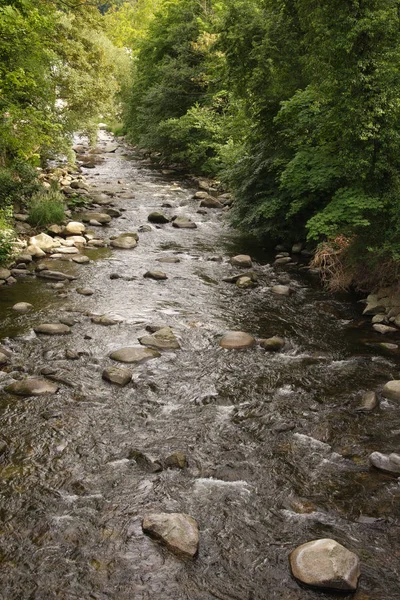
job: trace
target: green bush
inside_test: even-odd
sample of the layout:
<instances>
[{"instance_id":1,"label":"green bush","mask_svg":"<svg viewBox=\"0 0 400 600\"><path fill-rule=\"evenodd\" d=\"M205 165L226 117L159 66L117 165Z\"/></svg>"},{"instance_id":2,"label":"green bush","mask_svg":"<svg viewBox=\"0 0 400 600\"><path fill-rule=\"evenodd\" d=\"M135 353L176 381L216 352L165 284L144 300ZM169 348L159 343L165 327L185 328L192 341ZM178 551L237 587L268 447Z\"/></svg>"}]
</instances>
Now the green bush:
<instances>
[{"instance_id":1,"label":"green bush","mask_svg":"<svg viewBox=\"0 0 400 600\"><path fill-rule=\"evenodd\" d=\"M0 209L6 209L9 205L23 201L30 196L39 189L39 183L37 177L37 173L34 168L24 161L15 161L7 167L0 167Z\"/></svg>"},{"instance_id":2,"label":"green bush","mask_svg":"<svg viewBox=\"0 0 400 600\"><path fill-rule=\"evenodd\" d=\"M14 250L14 245L16 238L15 233L11 226L9 221L11 210L9 209L0 209L0 265L4 264L12 257Z\"/></svg>"},{"instance_id":3,"label":"green bush","mask_svg":"<svg viewBox=\"0 0 400 600\"><path fill-rule=\"evenodd\" d=\"M60 192L53 190L41 191L33 195L30 203L28 220L31 225L38 226L42 226L52 224L58 224L62 223L65 217L65 211L63 197Z\"/></svg>"}]
</instances>

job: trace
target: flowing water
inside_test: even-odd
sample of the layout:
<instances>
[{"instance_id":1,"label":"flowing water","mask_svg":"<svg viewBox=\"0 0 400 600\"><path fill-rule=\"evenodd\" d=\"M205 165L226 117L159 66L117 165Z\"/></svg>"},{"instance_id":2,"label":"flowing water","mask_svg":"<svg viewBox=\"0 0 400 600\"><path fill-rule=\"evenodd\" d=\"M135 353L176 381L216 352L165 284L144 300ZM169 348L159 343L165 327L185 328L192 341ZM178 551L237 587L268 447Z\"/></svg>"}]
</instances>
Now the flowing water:
<instances>
[{"instance_id":1,"label":"flowing water","mask_svg":"<svg viewBox=\"0 0 400 600\"><path fill-rule=\"evenodd\" d=\"M78 276L61 293L40 279L28 279L0 291L1 342L13 351L12 368L0 372L1 385L51 367L62 381L57 395L23 399L0 392L1 439L5 442L0 459L1 510L0 571L1 600L79 600L310 600L338 597L301 587L290 575L288 553L303 541L330 536L356 552L362 560L362 574L356 600L400 600L400 479L368 468L369 453L399 451L400 414L396 403L381 399L379 408L369 414L355 411L361 392L380 388L387 380L400 378L399 359L375 345L383 339L366 323L360 325L362 308L351 296L328 296L301 268L273 268L270 256L249 245L228 226L226 215L214 210L199 216L190 184L155 170L122 147L88 176L96 190L116 190L115 205L127 210L100 232L108 236L139 229L152 210L188 216L199 224L196 230L174 229L170 224L142 233L136 250L89 250L90 265L51 261L51 266ZM171 325L181 344L181 350L162 352L162 357L134 368L133 383L119 389L100 378L112 350L135 344L149 323ZM141 518L150 511L187 512L199 522L200 552L194 562L182 562L141 532ZM283 353L266 353L259 347L244 352L228 351L218 347L221 334L236 328L259 337L282 336L288 341ZM229 256L250 251L256 260L259 287L243 291L221 279L236 272L228 263ZM150 474L129 457L134 449L160 460L176 450L186 452L189 468ZM36 337L31 327L44 322L56 322L67 315L78 320L69 337ZM287 274L294 292L290 297L275 296L269 289ZM111 328L93 324L88 315L106 313L122 321ZM36 309L26 315L16 315L10 308L17 301L30 301ZM167 282L143 279L144 272L160 268L168 274ZM95 291L89 298L76 293L75 287L88 286ZM177 256L181 262L167 265L156 260L165 256ZM66 360L66 348L79 352L79 360ZM110 279L113 272L125 278Z\"/></svg>"}]
</instances>

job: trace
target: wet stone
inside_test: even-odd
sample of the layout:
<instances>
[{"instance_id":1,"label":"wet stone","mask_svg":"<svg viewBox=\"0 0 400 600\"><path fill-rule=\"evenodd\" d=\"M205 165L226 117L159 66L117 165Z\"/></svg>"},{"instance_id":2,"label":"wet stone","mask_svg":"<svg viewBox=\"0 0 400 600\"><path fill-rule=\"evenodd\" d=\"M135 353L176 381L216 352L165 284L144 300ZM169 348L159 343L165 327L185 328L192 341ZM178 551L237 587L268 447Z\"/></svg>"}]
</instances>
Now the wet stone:
<instances>
[{"instance_id":1,"label":"wet stone","mask_svg":"<svg viewBox=\"0 0 400 600\"><path fill-rule=\"evenodd\" d=\"M150 473L157 473L162 471L163 467L159 461L154 461L144 453L140 451L135 450L131 450L129 454L129 459L134 460L140 468Z\"/></svg>"},{"instance_id":2,"label":"wet stone","mask_svg":"<svg viewBox=\"0 0 400 600\"><path fill-rule=\"evenodd\" d=\"M143 520L142 525L143 532L159 541L163 544L171 551L178 556L184 558L194 558L198 551L199 537L198 526L195 520L188 515L181 513L155 513L147 515Z\"/></svg>"},{"instance_id":3,"label":"wet stone","mask_svg":"<svg viewBox=\"0 0 400 600\"><path fill-rule=\"evenodd\" d=\"M125 235L121 235L111 241L110 244L113 247L119 249L132 249L136 247L138 238L137 234Z\"/></svg>"},{"instance_id":4,"label":"wet stone","mask_svg":"<svg viewBox=\"0 0 400 600\"><path fill-rule=\"evenodd\" d=\"M395 333L399 331L395 328L381 323L377 323L373 324L373 329L379 333L384 334L391 333Z\"/></svg>"},{"instance_id":5,"label":"wet stone","mask_svg":"<svg viewBox=\"0 0 400 600\"><path fill-rule=\"evenodd\" d=\"M29 303L25 302L20 302L13 305L12 310L13 310L21 314L24 314L28 312L32 309L33 309L33 305Z\"/></svg>"},{"instance_id":6,"label":"wet stone","mask_svg":"<svg viewBox=\"0 0 400 600\"><path fill-rule=\"evenodd\" d=\"M369 457L369 461L371 465L382 471L394 474L400 474L400 454L392 453L388 455L383 454L379 452L373 452Z\"/></svg>"},{"instance_id":7,"label":"wet stone","mask_svg":"<svg viewBox=\"0 0 400 600\"><path fill-rule=\"evenodd\" d=\"M110 215L109 215L105 213L89 212L82 215L82 219L84 222L88 222L95 221L101 225L110 223L111 219Z\"/></svg>"},{"instance_id":8,"label":"wet stone","mask_svg":"<svg viewBox=\"0 0 400 600\"><path fill-rule=\"evenodd\" d=\"M100 316L95 316L91 317L91 319L92 323L101 325L106 326L111 326L119 323L117 322L120 322L112 318L107 315L102 315Z\"/></svg>"},{"instance_id":9,"label":"wet stone","mask_svg":"<svg viewBox=\"0 0 400 600\"><path fill-rule=\"evenodd\" d=\"M229 331L221 338L220 342L220 346L227 349L246 349L252 347L257 343L254 337L244 332L238 331Z\"/></svg>"},{"instance_id":10,"label":"wet stone","mask_svg":"<svg viewBox=\"0 0 400 600\"><path fill-rule=\"evenodd\" d=\"M224 207L223 206L217 199L207 195L207 196L202 199L200 203L200 207L202 207L212 209L221 209Z\"/></svg>"},{"instance_id":11,"label":"wet stone","mask_svg":"<svg viewBox=\"0 0 400 600\"><path fill-rule=\"evenodd\" d=\"M131 381L132 377L132 373L130 370L120 367L108 367L104 369L102 374L102 378L110 382L121 386L125 386Z\"/></svg>"},{"instance_id":12,"label":"wet stone","mask_svg":"<svg viewBox=\"0 0 400 600\"><path fill-rule=\"evenodd\" d=\"M153 212L148 215L148 221L153 223L162 224L169 223L169 219L163 214L159 212Z\"/></svg>"},{"instance_id":13,"label":"wet stone","mask_svg":"<svg viewBox=\"0 0 400 600\"><path fill-rule=\"evenodd\" d=\"M165 467L168 468L183 469L187 467L187 460L186 455L182 452L174 452L165 459Z\"/></svg>"},{"instance_id":14,"label":"wet stone","mask_svg":"<svg viewBox=\"0 0 400 600\"><path fill-rule=\"evenodd\" d=\"M162 355L154 349L139 347L127 347L118 350L110 354L110 358L118 362L129 363L133 363L140 364L152 359L157 358Z\"/></svg>"},{"instance_id":15,"label":"wet stone","mask_svg":"<svg viewBox=\"0 0 400 600\"><path fill-rule=\"evenodd\" d=\"M65 352L65 358L68 360L78 360L80 357L79 353L77 351L70 349L66 349Z\"/></svg>"},{"instance_id":16,"label":"wet stone","mask_svg":"<svg viewBox=\"0 0 400 600\"><path fill-rule=\"evenodd\" d=\"M76 277L62 272L49 270L43 270L39 272L38 271L37 276L42 278L51 280L60 281L71 280L71 281L76 279Z\"/></svg>"},{"instance_id":17,"label":"wet stone","mask_svg":"<svg viewBox=\"0 0 400 600\"><path fill-rule=\"evenodd\" d=\"M177 217L173 222L173 227L183 229L193 229L197 228L197 225L187 217Z\"/></svg>"},{"instance_id":18,"label":"wet stone","mask_svg":"<svg viewBox=\"0 0 400 600\"><path fill-rule=\"evenodd\" d=\"M288 264L292 262L293 262L291 257L280 257L275 260L275 264L280 265L280 264L283 265Z\"/></svg>"},{"instance_id":19,"label":"wet stone","mask_svg":"<svg viewBox=\"0 0 400 600\"><path fill-rule=\"evenodd\" d=\"M147 271L143 276L144 278L148 278L156 280L164 280L168 279L168 277L164 272L158 271Z\"/></svg>"},{"instance_id":20,"label":"wet stone","mask_svg":"<svg viewBox=\"0 0 400 600\"><path fill-rule=\"evenodd\" d=\"M80 255L78 256L74 256L72 259L72 261L78 264L86 264L90 263L90 260L88 256L84 255Z\"/></svg>"},{"instance_id":21,"label":"wet stone","mask_svg":"<svg viewBox=\"0 0 400 600\"><path fill-rule=\"evenodd\" d=\"M271 288L271 290L274 294L278 295L289 296L291 291L289 286L281 285L276 285Z\"/></svg>"},{"instance_id":22,"label":"wet stone","mask_svg":"<svg viewBox=\"0 0 400 600\"><path fill-rule=\"evenodd\" d=\"M273 337L265 339L260 340L260 346L266 350L266 351L277 352L281 350L284 346L286 341L282 338L277 336L273 336Z\"/></svg>"},{"instance_id":23,"label":"wet stone","mask_svg":"<svg viewBox=\"0 0 400 600\"><path fill-rule=\"evenodd\" d=\"M63 335L71 333L71 330L69 326L60 323L56 324L45 323L38 326L34 328L35 333L50 335Z\"/></svg>"},{"instance_id":24,"label":"wet stone","mask_svg":"<svg viewBox=\"0 0 400 600\"><path fill-rule=\"evenodd\" d=\"M250 256L248 255L236 255L230 259L230 265L235 266L243 268L251 268L252 266L252 261Z\"/></svg>"},{"instance_id":25,"label":"wet stone","mask_svg":"<svg viewBox=\"0 0 400 600\"><path fill-rule=\"evenodd\" d=\"M393 380L388 382L387 382L383 388L382 393L383 396L389 399L394 400L400 400L400 380Z\"/></svg>"},{"instance_id":26,"label":"wet stone","mask_svg":"<svg viewBox=\"0 0 400 600\"><path fill-rule=\"evenodd\" d=\"M236 282L236 286L240 289L244 289L253 288L257 286L257 283L250 277L246 276L242 276L238 278Z\"/></svg>"},{"instance_id":27,"label":"wet stone","mask_svg":"<svg viewBox=\"0 0 400 600\"><path fill-rule=\"evenodd\" d=\"M9 358L6 354L1 351L0 352L0 365L4 365L8 363L9 362Z\"/></svg>"},{"instance_id":28,"label":"wet stone","mask_svg":"<svg viewBox=\"0 0 400 600\"><path fill-rule=\"evenodd\" d=\"M170 264L179 263L180 261L181 260L177 257L162 257L157 259L156 258L157 262Z\"/></svg>"},{"instance_id":29,"label":"wet stone","mask_svg":"<svg viewBox=\"0 0 400 600\"><path fill-rule=\"evenodd\" d=\"M86 228L84 224L79 222L70 222L66 225L65 230L68 235L80 235L85 232Z\"/></svg>"},{"instance_id":30,"label":"wet stone","mask_svg":"<svg viewBox=\"0 0 400 600\"><path fill-rule=\"evenodd\" d=\"M139 337L139 341L142 345L159 350L175 349L179 349L180 345L173 332L170 327L163 327L156 331L151 335L147 335L140 338Z\"/></svg>"},{"instance_id":31,"label":"wet stone","mask_svg":"<svg viewBox=\"0 0 400 600\"><path fill-rule=\"evenodd\" d=\"M90 296L94 294L94 290L93 290L89 288L77 288L76 291L78 294L86 296Z\"/></svg>"},{"instance_id":32,"label":"wet stone","mask_svg":"<svg viewBox=\"0 0 400 600\"><path fill-rule=\"evenodd\" d=\"M11 276L11 271L5 268L1 268L0 266L0 279L6 280L7 279Z\"/></svg>"},{"instance_id":33,"label":"wet stone","mask_svg":"<svg viewBox=\"0 0 400 600\"><path fill-rule=\"evenodd\" d=\"M295 549L290 555L289 559L292 572L295 578L307 585L319 588L346 591L353 591L357 589L358 581L360 574L360 561L357 555L347 549L333 539L318 539L303 544Z\"/></svg>"},{"instance_id":34,"label":"wet stone","mask_svg":"<svg viewBox=\"0 0 400 600\"><path fill-rule=\"evenodd\" d=\"M377 396L375 392L373 391L369 391L365 393L364 393L361 400L360 404L357 408L356 410L361 412L366 411L370 411L376 408L377 404L378 404L377 400Z\"/></svg>"},{"instance_id":35,"label":"wet stone","mask_svg":"<svg viewBox=\"0 0 400 600\"><path fill-rule=\"evenodd\" d=\"M26 379L12 383L6 389L7 392L23 396L38 396L48 394L53 394L58 391L58 387L56 384L43 379L32 378L30 379Z\"/></svg>"}]
</instances>

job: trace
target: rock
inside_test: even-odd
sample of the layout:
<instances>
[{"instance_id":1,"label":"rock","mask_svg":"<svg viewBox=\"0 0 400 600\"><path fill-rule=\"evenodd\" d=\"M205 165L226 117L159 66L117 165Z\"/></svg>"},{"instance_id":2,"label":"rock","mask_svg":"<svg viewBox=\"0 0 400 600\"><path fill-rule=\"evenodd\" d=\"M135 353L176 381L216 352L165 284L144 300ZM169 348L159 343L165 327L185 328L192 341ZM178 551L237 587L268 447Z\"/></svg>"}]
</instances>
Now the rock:
<instances>
[{"instance_id":1,"label":"rock","mask_svg":"<svg viewBox=\"0 0 400 600\"><path fill-rule=\"evenodd\" d=\"M103 211L107 214L113 218L116 218L121 217L122 213L117 209L113 208L107 208Z\"/></svg>"},{"instance_id":2,"label":"rock","mask_svg":"<svg viewBox=\"0 0 400 600\"><path fill-rule=\"evenodd\" d=\"M254 337L244 332L238 331L229 331L221 338L220 342L220 346L227 349L246 349L252 347L257 343Z\"/></svg>"},{"instance_id":3,"label":"rock","mask_svg":"<svg viewBox=\"0 0 400 600\"><path fill-rule=\"evenodd\" d=\"M6 281L7 285L11 285L17 282L17 279L13 278L15 277L10 276Z\"/></svg>"},{"instance_id":4,"label":"rock","mask_svg":"<svg viewBox=\"0 0 400 600\"><path fill-rule=\"evenodd\" d=\"M169 223L169 219L166 216L159 212L153 212L148 215L148 221L153 223L162 224Z\"/></svg>"},{"instance_id":5,"label":"rock","mask_svg":"<svg viewBox=\"0 0 400 600\"><path fill-rule=\"evenodd\" d=\"M179 263L180 261L180 259L176 257L162 257L157 259L156 258L157 262L164 263L171 263L169 264Z\"/></svg>"},{"instance_id":6,"label":"rock","mask_svg":"<svg viewBox=\"0 0 400 600\"><path fill-rule=\"evenodd\" d=\"M112 383L119 384L117 385L123 386L127 385L131 381L132 377L132 372L126 368L116 367L108 367L104 369L102 374L102 378Z\"/></svg>"},{"instance_id":7,"label":"rock","mask_svg":"<svg viewBox=\"0 0 400 600\"><path fill-rule=\"evenodd\" d=\"M290 555L289 559L292 572L295 578L307 585L319 588L346 591L353 591L357 589L358 581L360 574L360 561L357 555L350 551L334 540L330 539L318 539L303 544L295 549Z\"/></svg>"},{"instance_id":8,"label":"rock","mask_svg":"<svg viewBox=\"0 0 400 600\"><path fill-rule=\"evenodd\" d=\"M138 229L138 231L144 233L148 232L153 231L153 228L149 225L141 225Z\"/></svg>"},{"instance_id":9,"label":"rock","mask_svg":"<svg viewBox=\"0 0 400 600\"><path fill-rule=\"evenodd\" d=\"M197 225L187 217L177 217L173 222L173 227L177 228L192 229L197 228Z\"/></svg>"},{"instance_id":10,"label":"rock","mask_svg":"<svg viewBox=\"0 0 400 600\"><path fill-rule=\"evenodd\" d=\"M65 358L68 360L79 360L80 356L79 352L75 351L71 349L66 349L65 352Z\"/></svg>"},{"instance_id":11,"label":"rock","mask_svg":"<svg viewBox=\"0 0 400 600\"><path fill-rule=\"evenodd\" d=\"M56 252L60 254L69 255L79 254L79 252L78 248L72 246L70 247L59 247Z\"/></svg>"},{"instance_id":12,"label":"rock","mask_svg":"<svg viewBox=\"0 0 400 600\"><path fill-rule=\"evenodd\" d=\"M84 255L80 255L72 257L72 261L78 264L86 264L90 263L90 260L88 256Z\"/></svg>"},{"instance_id":13,"label":"rock","mask_svg":"<svg viewBox=\"0 0 400 600\"><path fill-rule=\"evenodd\" d=\"M86 231L86 228L84 224L79 222L75 222L71 221L66 225L65 230L66 234L69 235L80 235Z\"/></svg>"},{"instance_id":14,"label":"rock","mask_svg":"<svg viewBox=\"0 0 400 600\"><path fill-rule=\"evenodd\" d=\"M363 315L374 315L382 313L385 313L385 307L383 303L379 301L378 297L375 295L369 295L367 299L367 303L366 307L363 312Z\"/></svg>"},{"instance_id":15,"label":"rock","mask_svg":"<svg viewBox=\"0 0 400 600\"><path fill-rule=\"evenodd\" d=\"M237 283L237 282L240 278L245 277L249 278L255 283L259 282L258 281L258 276L253 272L245 272L247 273L242 273L227 277L223 277L222 281L230 283Z\"/></svg>"},{"instance_id":16,"label":"rock","mask_svg":"<svg viewBox=\"0 0 400 600\"><path fill-rule=\"evenodd\" d=\"M168 279L167 275L163 272L159 271L147 271L143 276L144 278L148 278L156 280L164 280Z\"/></svg>"},{"instance_id":17,"label":"rock","mask_svg":"<svg viewBox=\"0 0 400 600\"><path fill-rule=\"evenodd\" d=\"M287 264L292 262L292 258L290 257L282 257L278 258L274 261L276 265L283 264L281 265Z\"/></svg>"},{"instance_id":18,"label":"rock","mask_svg":"<svg viewBox=\"0 0 400 600\"><path fill-rule=\"evenodd\" d=\"M394 380L387 382L383 388L382 393L383 396L389 399L394 400L399 400L400 402L400 380Z\"/></svg>"},{"instance_id":19,"label":"rock","mask_svg":"<svg viewBox=\"0 0 400 600\"><path fill-rule=\"evenodd\" d=\"M133 459L137 464L140 468L150 473L155 473L160 472L164 469L159 461L154 461L142 452L136 450L132 450L129 454L129 459Z\"/></svg>"},{"instance_id":20,"label":"rock","mask_svg":"<svg viewBox=\"0 0 400 600\"><path fill-rule=\"evenodd\" d=\"M85 237L83 236L78 235L74 235L72 236L68 236L66 239L65 243L70 243L73 245L86 245L87 241Z\"/></svg>"},{"instance_id":21,"label":"rock","mask_svg":"<svg viewBox=\"0 0 400 600\"><path fill-rule=\"evenodd\" d=\"M103 314L105 315L91 317L91 321L96 324L98 324L106 326L111 326L116 324L120 321L115 320L108 316L109 315Z\"/></svg>"},{"instance_id":22,"label":"rock","mask_svg":"<svg viewBox=\"0 0 400 600\"><path fill-rule=\"evenodd\" d=\"M107 143L104 149L104 152L107 153L115 153L119 146L118 144L109 143L108 145Z\"/></svg>"},{"instance_id":23,"label":"rock","mask_svg":"<svg viewBox=\"0 0 400 600\"><path fill-rule=\"evenodd\" d=\"M50 250L55 247L55 243L53 238L45 233L41 233L41 234L34 236L29 239L29 246L32 245L37 247L46 252Z\"/></svg>"},{"instance_id":24,"label":"rock","mask_svg":"<svg viewBox=\"0 0 400 600\"><path fill-rule=\"evenodd\" d=\"M27 247L26 251L33 257L37 258L41 258L45 256L46 254L39 246L32 244L31 244Z\"/></svg>"},{"instance_id":25,"label":"rock","mask_svg":"<svg viewBox=\"0 0 400 600\"><path fill-rule=\"evenodd\" d=\"M22 314L24 314L31 310L33 307L33 305L29 303L25 302L19 302L12 306L12 308L13 310Z\"/></svg>"},{"instance_id":26,"label":"rock","mask_svg":"<svg viewBox=\"0 0 400 600\"><path fill-rule=\"evenodd\" d=\"M31 263L32 261L32 256L28 253L24 253L15 258L15 262L19 265L22 263Z\"/></svg>"},{"instance_id":27,"label":"rock","mask_svg":"<svg viewBox=\"0 0 400 600\"><path fill-rule=\"evenodd\" d=\"M170 455L165 459L165 463L164 463L166 468L172 468L183 469L188 466L187 465L187 461L186 456L183 452L175 452Z\"/></svg>"},{"instance_id":28,"label":"rock","mask_svg":"<svg viewBox=\"0 0 400 600\"><path fill-rule=\"evenodd\" d=\"M374 316L373 315L372 322L373 324L378 323L386 323L387 321L387 316L384 314L378 314Z\"/></svg>"},{"instance_id":29,"label":"rock","mask_svg":"<svg viewBox=\"0 0 400 600\"><path fill-rule=\"evenodd\" d=\"M239 255L232 257L230 260L230 265L235 266L243 268L248 268L252 267L252 261L250 256L248 255Z\"/></svg>"},{"instance_id":30,"label":"rock","mask_svg":"<svg viewBox=\"0 0 400 600\"><path fill-rule=\"evenodd\" d=\"M266 350L267 351L277 352L283 348L285 344L285 340L282 338L277 336L273 336L273 337L265 339L260 340L260 346Z\"/></svg>"},{"instance_id":31,"label":"rock","mask_svg":"<svg viewBox=\"0 0 400 600\"><path fill-rule=\"evenodd\" d=\"M400 474L400 454L390 453L392 454L386 455L382 454L378 452L373 452L369 457L370 464L375 467L383 471L390 473L396 474Z\"/></svg>"},{"instance_id":32,"label":"rock","mask_svg":"<svg viewBox=\"0 0 400 600\"><path fill-rule=\"evenodd\" d=\"M139 338L139 342L143 345L157 350L178 349L181 347L173 332L170 327L163 327L151 335L147 335Z\"/></svg>"},{"instance_id":33,"label":"rock","mask_svg":"<svg viewBox=\"0 0 400 600\"><path fill-rule=\"evenodd\" d=\"M82 220L85 222L96 221L101 224L106 224L110 223L111 219L111 217L107 214L105 213L89 212L82 215Z\"/></svg>"},{"instance_id":34,"label":"rock","mask_svg":"<svg viewBox=\"0 0 400 600\"><path fill-rule=\"evenodd\" d=\"M143 519L142 526L143 532L163 543L170 551L179 556L185 558L194 558L198 551L199 537L198 526L195 520L191 517L183 513L154 513L148 515Z\"/></svg>"},{"instance_id":35,"label":"rock","mask_svg":"<svg viewBox=\"0 0 400 600\"><path fill-rule=\"evenodd\" d=\"M94 219L90 219L89 221L89 225L96 227L102 227L102 224L98 221Z\"/></svg>"},{"instance_id":36,"label":"rock","mask_svg":"<svg viewBox=\"0 0 400 600\"><path fill-rule=\"evenodd\" d=\"M378 344L378 345L385 350L394 351L395 351L400 347L396 344L395 344L384 342L382 342Z\"/></svg>"},{"instance_id":37,"label":"rock","mask_svg":"<svg viewBox=\"0 0 400 600\"><path fill-rule=\"evenodd\" d=\"M9 356L0 350L0 365L4 365L8 363L9 361Z\"/></svg>"},{"instance_id":38,"label":"rock","mask_svg":"<svg viewBox=\"0 0 400 600\"><path fill-rule=\"evenodd\" d=\"M224 207L223 206L217 199L210 196L206 196L208 197L203 198L200 203L200 207L202 207L212 209L221 209Z\"/></svg>"},{"instance_id":39,"label":"rock","mask_svg":"<svg viewBox=\"0 0 400 600\"><path fill-rule=\"evenodd\" d=\"M71 280L71 281L76 279L76 277L65 273L56 271L48 270L42 270L44 271L37 272L37 276L43 278L58 281Z\"/></svg>"},{"instance_id":40,"label":"rock","mask_svg":"<svg viewBox=\"0 0 400 600\"><path fill-rule=\"evenodd\" d=\"M137 347L126 347L113 352L110 354L110 358L118 362L129 363L133 363L140 364L152 359L160 357L160 353L155 350L149 348Z\"/></svg>"},{"instance_id":41,"label":"rock","mask_svg":"<svg viewBox=\"0 0 400 600\"><path fill-rule=\"evenodd\" d=\"M281 295L289 296L291 291L289 286L281 285L276 285L271 288L271 290L274 294Z\"/></svg>"},{"instance_id":42,"label":"rock","mask_svg":"<svg viewBox=\"0 0 400 600\"><path fill-rule=\"evenodd\" d=\"M358 406L356 410L359 411L370 411L374 409L377 405L377 396L375 392L373 391L369 391L365 393L364 393L362 397L360 405Z\"/></svg>"},{"instance_id":43,"label":"rock","mask_svg":"<svg viewBox=\"0 0 400 600\"><path fill-rule=\"evenodd\" d=\"M198 191L194 194L193 199L195 199L200 200L208 198L210 198L210 195L205 191Z\"/></svg>"},{"instance_id":44,"label":"rock","mask_svg":"<svg viewBox=\"0 0 400 600\"><path fill-rule=\"evenodd\" d=\"M136 247L138 238L137 234L123 234L111 241L110 245L115 248L122 249L132 249Z\"/></svg>"},{"instance_id":45,"label":"rock","mask_svg":"<svg viewBox=\"0 0 400 600\"><path fill-rule=\"evenodd\" d=\"M303 243L299 242L301 243L295 243L292 247L292 253L297 254L298 254L302 251L303 247Z\"/></svg>"},{"instance_id":46,"label":"rock","mask_svg":"<svg viewBox=\"0 0 400 600\"><path fill-rule=\"evenodd\" d=\"M376 323L373 325L373 329L381 334L394 333L398 331L396 328L385 325L381 323Z\"/></svg>"},{"instance_id":47,"label":"rock","mask_svg":"<svg viewBox=\"0 0 400 600\"><path fill-rule=\"evenodd\" d=\"M95 291L89 288L76 288L76 292L80 294L80 295L89 296L93 295Z\"/></svg>"},{"instance_id":48,"label":"rock","mask_svg":"<svg viewBox=\"0 0 400 600\"><path fill-rule=\"evenodd\" d=\"M53 394L58 391L58 387L56 384L43 379L33 378L29 379L26 379L19 381L13 383L6 388L7 392L23 396L38 396L46 394Z\"/></svg>"},{"instance_id":49,"label":"rock","mask_svg":"<svg viewBox=\"0 0 400 600\"><path fill-rule=\"evenodd\" d=\"M257 283L250 277L244 275L240 277L239 277L236 282L236 286L241 289L245 289L252 288L256 287Z\"/></svg>"},{"instance_id":50,"label":"rock","mask_svg":"<svg viewBox=\"0 0 400 600\"><path fill-rule=\"evenodd\" d=\"M50 335L63 335L71 333L71 328L66 325L60 323L56 324L45 323L38 326L34 328L35 333Z\"/></svg>"}]
</instances>

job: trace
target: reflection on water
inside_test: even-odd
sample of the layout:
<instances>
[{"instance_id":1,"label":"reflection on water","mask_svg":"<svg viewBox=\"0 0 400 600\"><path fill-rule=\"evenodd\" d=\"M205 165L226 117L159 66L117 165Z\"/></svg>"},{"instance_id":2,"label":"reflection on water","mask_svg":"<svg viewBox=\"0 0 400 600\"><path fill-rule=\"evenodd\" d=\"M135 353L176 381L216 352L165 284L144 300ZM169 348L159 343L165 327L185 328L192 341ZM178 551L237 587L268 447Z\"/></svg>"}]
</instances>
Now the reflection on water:
<instances>
[{"instance_id":1,"label":"reflection on water","mask_svg":"<svg viewBox=\"0 0 400 600\"><path fill-rule=\"evenodd\" d=\"M58 395L26 399L0 395L1 440L0 473L2 519L0 597L7 599L196 600L311 600L336 597L300 587L290 576L287 555L296 545L317 537L332 537L358 553L364 566L357 600L399 600L399 484L397 478L369 470L367 457L373 450L388 452L400 448L400 419L397 405L383 400L377 410L367 415L355 411L361 393L399 376L399 360L374 345L383 338L371 333L370 326L349 327L360 319L360 308L349 295L332 298L300 269L274 270L268 254L235 234L218 211L199 216L187 185L117 153L89 174L99 191L114 189L114 205L127 209L123 216L97 232L106 238L122 231L136 231L167 197L176 208L161 208L165 214L190 216L199 225L197 230L177 230L168 224L141 234L137 249L116 251L99 248L84 251L93 261L87 265L48 260L52 267L78 276L60 291L44 280L30 279L0 290L0 310L3 343L13 351L12 363L0 372L1 385L24 375L45 372L61 381ZM135 344L150 323L171 325L183 348L133 368L133 382L120 390L101 379L102 368L111 364L110 351ZM150 510L187 512L198 520L201 532L200 557L185 565L141 533L141 517ZM258 337L281 336L287 341L283 354L267 354L260 347L244 352L228 352L218 347L219 337L228 329L241 329ZM257 261L258 288L243 291L221 279L236 272L228 263L229 255L250 250ZM128 457L134 448L159 460L178 450L186 453L189 465L184 471L167 470L151 475ZM32 332L33 325L73 318L72 334L62 337L36 337ZM290 297L273 296L269 288L288 272L293 293ZM90 314L107 314L123 320L110 328L91 323ZM20 317L10 307L19 300L33 303L34 311ZM165 282L143 279L144 272L160 268L169 276ZM179 252L179 264L159 263L156 259ZM94 290L93 296L80 296L75 289L84 286ZM131 192L136 198L120 199Z\"/></svg>"}]
</instances>

